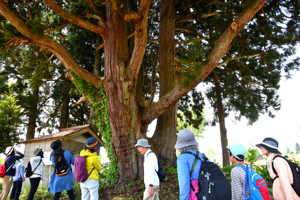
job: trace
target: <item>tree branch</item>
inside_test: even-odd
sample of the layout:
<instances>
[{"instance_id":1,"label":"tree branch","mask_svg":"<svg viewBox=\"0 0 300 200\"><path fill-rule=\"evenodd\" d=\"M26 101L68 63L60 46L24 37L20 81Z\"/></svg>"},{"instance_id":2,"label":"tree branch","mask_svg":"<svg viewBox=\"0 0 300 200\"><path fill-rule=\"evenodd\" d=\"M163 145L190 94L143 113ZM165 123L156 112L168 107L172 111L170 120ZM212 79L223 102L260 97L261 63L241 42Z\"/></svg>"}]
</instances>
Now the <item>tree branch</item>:
<instances>
[{"instance_id":1,"label":"tree branch","mask_svg":"<svg viewBox=\"0 0 300 200\"><path fill-rule=\"evenodd\" d=\"M98 11L93 4L91 0L87 0L87 3L91 11L96 15L101 18L101 21L105 22L106 20L106 18L100 13Z\"/></svg>"},{"instance_id":2,"label":"tree branch","mask_svg":"<svg viewBox=\"0 0 300 200\"><path fill-rule=\"evenodd\" d=\"M148 14L152 0L141 0L138 11L139 12L135 14L133 13L132 12L125 16L125 19L129 20L131 18L135 25L135 30L134 47L132 55L128 65L129 66L130 78L132 81L132 83L136 84L138 75L146 47L147 43L147 22Z\"/></svg>"},{"instance_id":3,"label":"tree branch","mask_svg":"<svg viewBox=\"0 0 300 200\"><path fill-rule=\"evenodd\" d=\"M251 58L260 56L262 54L256 54L254 55L248 55L244 56L236 57L231 58L217 65L216 67L219 67L224 65L231 61L240 59L245 58Z\"/></svg>"},{"instance_id":4,"label":"tree branch","mask_svg":"<svg viewBox=\"0 0 300 200\"><path fill-rule=\"evenodd\" d=\"M102 34L104 30L104 27L101 27L97 25L95 25L91 23L76 16L72 15L64 10L57 4L52 0L43 0L46 5L50 8L56 13L63 18L72 23L98 34Z\"/></svg>"},{"instance_id":5,"label":"tree branch","mask_svg":"<svg viewBox=\"0 0 300 200\"><path fill-rule=\"evenodd\" d=\"M177 103L180 98L181 98L194 88L208 76L218 64L218 63L227 51L230 46L231 46L234 39L242 29L253 17L262 7L265 4L266 0L258 0L250 4L240 15L233 23L231 23L223 33L215 44L211 52L208 56L206 61L199 66L199 70L195 70L194 76L186 78L171 91L167 94L162 97L159 101L152 105L144 109L141 115L142 117L142 122L148 124L162 114L167 110ZM197 73L197 71L201 71Z\"/></svg>"},{"instance_id":6,"label":"tree branch","mask_svg":"<svg viewBox=\"0 0 300 200\"><path fill-rule=\"evenodd\" d=\"M30 39L23 42L27 41L26 42L34 44L40 47L42 51L44 49L51 52L57 56L59 60L60 60L68 71L71 70L75 72L78 76L86 80L92 84L96 86L101 86L102 80L102 79L79 66L77 62L76 62L65 48L60 44L56 42L50 38L46 36L40 35L38 35L34 33L26 26L24 22L17 17L4 3L0 1L0 12L14 27L26 37Z\"/></svg>"}]
</instances>

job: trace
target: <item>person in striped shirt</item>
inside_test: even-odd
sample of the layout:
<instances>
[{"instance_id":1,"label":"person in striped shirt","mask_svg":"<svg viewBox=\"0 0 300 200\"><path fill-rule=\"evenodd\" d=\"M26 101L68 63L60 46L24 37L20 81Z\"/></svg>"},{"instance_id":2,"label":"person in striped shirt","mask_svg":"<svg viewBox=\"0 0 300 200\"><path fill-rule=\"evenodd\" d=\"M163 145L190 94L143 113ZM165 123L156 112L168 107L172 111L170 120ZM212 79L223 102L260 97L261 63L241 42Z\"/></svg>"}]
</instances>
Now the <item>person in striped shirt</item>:
<instances>
[{"instance_id":1,"label":"person in striped shirt","mask_svg":"<svg viewBox=\"0 0 300 200\"><path fill-rule=\"evenodd\" d=\"M244 195L245 191L245 179L246 173L244 169L240 167L235 166L232 170L231 173L231 182L232 200L241 200L245 199ZM232 164L242 164L242 165L246 166L246 163L244 163L244 159L246 155L246 150L244 146L241 144L237 143L227 147L229 151L230 157L229 157ZM249 184L247 187L247 199L251 196L249 188Z\"/></svg>"}]
</instances>

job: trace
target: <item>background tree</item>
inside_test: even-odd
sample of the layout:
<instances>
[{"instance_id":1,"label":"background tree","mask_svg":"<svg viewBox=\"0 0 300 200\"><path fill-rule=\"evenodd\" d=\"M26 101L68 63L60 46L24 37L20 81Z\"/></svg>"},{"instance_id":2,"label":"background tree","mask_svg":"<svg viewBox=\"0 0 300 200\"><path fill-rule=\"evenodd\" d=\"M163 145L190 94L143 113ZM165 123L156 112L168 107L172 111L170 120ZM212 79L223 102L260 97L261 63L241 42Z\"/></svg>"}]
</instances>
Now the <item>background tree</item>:
<instances>
[{"instance_id":1,"label":"background tree","mask_svg":"<svg viewBox=\"0 0 300 200\"><path fill-rule=\"evenodd\" d=\"M0 136L0 140L2 141L0 145L0 152L4 152L6 148L7 147L13 145L20 140L20 134L22 134L18 131L19 125L20 125L22 121L20 117L20 115L21 111L20 106L17 105L17 101L12 91L8 93L0 95L0 132L1 132Z\"/></svg>"},{"instance_id":2,"label":"background tree","mask_svg":"<svg viewBox=\"0 0 300 200\"><path fill-rule=\"evenodd\" d=\"M267 114L271 117L274 117L273 111L280 110L280 101L276 92L279 88L279 82L281 78L281 73L284 71L287 78L290 78L289 71L297 69L299 65L299 57L289 60L290 56L295 53L294 45L296 41L299 41L298 29L295 25L299 23L296 16L299 16L299 12L290 12L289 8L296 6L295 9L299 9L296 1L287 1L283 4L277 4L273 2L268 3L255 15L253 20L240 32L238 37L232 42L232 46L222 59L218 66L204 81L207 89L203 92L207 97L214 110L214 117L211 123L214 125L219 122L222 149L223 165L230 165L228 152L226 147L228 144L225 120L228 115L233 112L237 121L246 116L249 126L257 121L260 114ZM232 6L225 6L221 4L214 5L225 14L221 20L218 14L216 20L212 21L209 27L205 26L206 19L200 16L194 18L197 23L189 25L201 29L208 28L210 31L197 40L203 40L204 36L207 36L208 45L204 46L192 36L199 32L183 32L182 35L191 38L191 44L183 47L184 51L181 51L180 65L179 69L184 69L186 73L195 70L192 66L197 62L203 60L205 48L212 49L218 33L219 35L226 27L226 21L230 21L233 16L231 12L236 5L232 0ZM199 12L204 15L200 7L194 11ZM283 14L290 17L288 18L282 17ZM217 23L212 28L211 24ZM187 21L185 28L187 28Z\"/></svg>"},{"instance_id":3,"label":"background tree","mask_svg":"<svg viewBox=\"0 0 300 200\"><path fill-rule=\"evenodd\" d=\"M138 178L141 174L142 164L141 157L134 147L137 139L146 137L147 127L153 120L161 116L175 105L183 97L207 77L220 63L228 61L228 57L223 57L236 42L237 36L247 31L243 29L248 22L255 16L254 20L249 24L257 27L254 21L263 14L262 10L257 17L255 15L266 2L266 7L277 5L277 1L268 2L264 0L250 1L213 1L153 1L153 6L160 5L161 12L159 18L161 27L158 28L165 31L172 27L175 19L175 41L173 37L173 31L165 34L170 34L165 46L159 47L159 54L168 55L167 59L175 64L170 63L166 69L162 66L162 73L170 71L172 75L169 80L174 80L172 74L178 74L175 84L166 90L155 103L148 105L144 98L140 98L140 87L143 83L141 78L142 66L148 44L148 19L152 17L149 13L152 1L144 0L138 1L108 0L104 2L94 1L66 1L57 3L52 0L43 0L43 2L29 1L25 3L0 1L0 10L4 23L1 24L6 41L6 45L13 43L33 44L55 55L65 67L68 77L84 96L86 100L96 111L97 121L101 118L98 108L99 104L106 98L102 96L104 90L107 97L107 106L110 123L112 142L109 141L114 158L118 159L120 179L118 183L124 183L130 180ZM72 23L101 37L103 43L95 49L104 49L104 75L95 75L90 69L85 69L82 65L61 40L63 31L57 34L56 30L63 28L65 33L73 26ZM298 11L295 7L295 1L284 1L282 5L289 4L288 9L295 15L291 16L284 16L284 20L289 20L293 31L289 31L297 42L295 30L299 27L297 23ZM165 145L172 147L173 155L176 133L173 127L173 133L167 133L170 138L165 137L160 131L158 137L171 141ZM175 65L176 58L173 59L173 51L176 56L181 57L181 61L176 63L176 73L170 68ZM163 33L158 33L158 41L163 43ZM201 51L197 52L195 42L201 44ZM186 32L197 37L183 37ZM159 58L159 65L166 61ZM169 158L169 160L174 162L175 156ZM59 26L56 21L65 22ZM194 24L202 25L195 28ZM176 19L172 14L176 12ZM262 30L254 34L261 34ZM164 148L161 152L166 152Z\"/></svg>"}]
</instances>

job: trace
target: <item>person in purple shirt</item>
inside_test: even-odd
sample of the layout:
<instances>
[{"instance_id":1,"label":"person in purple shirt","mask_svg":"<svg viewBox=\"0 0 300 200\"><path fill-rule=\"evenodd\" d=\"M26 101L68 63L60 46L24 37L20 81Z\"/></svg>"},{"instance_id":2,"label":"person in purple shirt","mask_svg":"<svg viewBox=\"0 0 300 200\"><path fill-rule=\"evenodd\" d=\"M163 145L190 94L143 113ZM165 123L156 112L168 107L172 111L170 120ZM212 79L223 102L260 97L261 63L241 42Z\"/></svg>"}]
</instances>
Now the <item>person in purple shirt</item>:
<instances>
[{"instance_id":1,"label":"person in purple shirt","mask_svg":"<svg viewBox=\"0 0 300 200\"><path fill-rule=\"evenodd\" d=\"M2 182L3 188L2 192L0 196L0 200L6 200L11 188L13 182L13 178L15 175L15 169L14 165L16 161L23 158L24 156L25 155L17 151L14 147L10 146L11 147L7 147L5 151L5 155L7 156L5 164L6 172L3 178L2 177Z\"/></svg>"}]
</instances>

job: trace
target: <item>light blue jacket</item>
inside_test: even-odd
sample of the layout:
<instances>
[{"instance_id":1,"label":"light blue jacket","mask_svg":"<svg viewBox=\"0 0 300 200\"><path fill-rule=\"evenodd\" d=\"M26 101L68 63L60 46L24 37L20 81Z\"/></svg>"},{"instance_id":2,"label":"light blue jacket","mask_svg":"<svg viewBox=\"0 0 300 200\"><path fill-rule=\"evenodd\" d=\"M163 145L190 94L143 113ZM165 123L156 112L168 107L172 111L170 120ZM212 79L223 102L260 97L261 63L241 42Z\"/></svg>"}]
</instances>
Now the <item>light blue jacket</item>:
<instances>
[{"instance_id":1,"label":"light blue jacket","mask_svg":"<svg viewBox=\"0 0 300 200\"><path fill-rule=\"evenodd\" d=\"M65 190L71 190L74 184L73 171L72 173L71 164L75 165L74 164L74 158L70 151L66 150L64 152L64 156L65 160L69 167L69 170L67 174L63 176L57 176L55 173L55 169L54 169L49 182L48 191L52 193L52 194L64 191ZM50 157L50 161L55 165L53 156L53 152L51 152Z\"/></svg>"},{"instance_id":2,"label":"light blue jacket","mask_svg":"<svg viewBox=\"0 0 300 200\"><path fill-rule=\"evenodd\" d=\"M194 171L191 177L190 176L190 172L192 168L195 156L191 154L183 153L184 154L180 154L177 159L177 169L179 185L180 193L180 200L188 200L190 195L190 181L193 180L198 180L200 168L202 162L199 160L198 160L194 169ZM188 150L188 151L193 153L196 154L196 151L192 150ZM200 158L203 156L201 152L199 152L199 156Z\"/></svg>"},{"instance_id":3,"label":"light blue jacket","mask_svg":"<svg viewBox=\"0 0 300 200\"><path fill-rule=\"evenodd\" d=\"M18 160L15 164L16 173L14 177L13 178L13 182L17 181L21 181L25 179L24 170L25 172L25 167L22 161Z\"/></svg>"}]
</instances>

